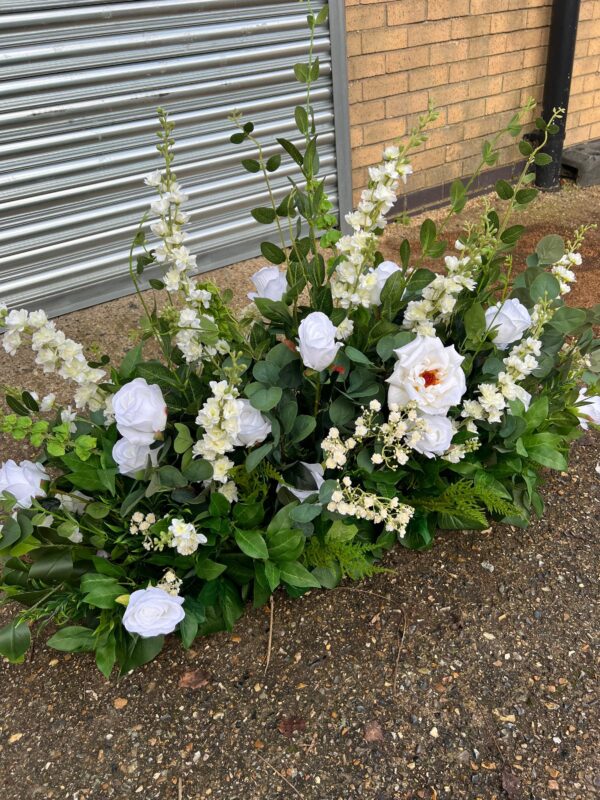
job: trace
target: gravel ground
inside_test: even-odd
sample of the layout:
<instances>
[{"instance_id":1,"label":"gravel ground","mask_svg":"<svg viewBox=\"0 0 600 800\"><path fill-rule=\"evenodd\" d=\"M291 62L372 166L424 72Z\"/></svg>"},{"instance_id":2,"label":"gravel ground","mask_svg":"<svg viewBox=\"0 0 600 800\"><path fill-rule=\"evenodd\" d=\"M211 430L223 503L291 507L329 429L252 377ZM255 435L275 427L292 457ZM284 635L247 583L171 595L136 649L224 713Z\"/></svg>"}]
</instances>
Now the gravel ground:
<instances>
[{"instance_id":1,"label":"gravel ground","mask_svg":"<svg viewBox=\"0 0 600 800\"><path fill-rule=\"evenodd\" d=\"M390 572L357 585L348 584L331 592L314 591L294 602L279 594L275 597L272 658L265 674L270 609L251 610L232 634L223 633L198 642L186 654L173 639L158 660L119 681L106 682L87 655L60 654L45 647L43 635L24 666L1 664L0 767L3 800L47 799L100 800L223 798L227 800L418 800L502 800L587 800L600 794L598 687L598 556L600 548L599 436L590 432L573 448L571 473L550 475L545 490L547 515L525 531L498 525L485 532L443 532L431 552L416 554L398 549L385 560ZM127 331L136 327L137 309L130 297L62 318L64 330L89 345L96 341L114 357L127 346ZM568 235L573 227L600 215L600 188L545 196L533 207L533 228L520 252L550 230ZM600 234L590 234L575 301L586 305L599 299ZM0 356L2 382L46 392L55 387L46 377L32 376L31 364ZM215 273L217 283L234 287L240 299L256 261ZM393 225L386 237L386 257L396 255L400 231ZM0 442L1 459L20 454L13 444Z\"/></svg>"}]
</instances>

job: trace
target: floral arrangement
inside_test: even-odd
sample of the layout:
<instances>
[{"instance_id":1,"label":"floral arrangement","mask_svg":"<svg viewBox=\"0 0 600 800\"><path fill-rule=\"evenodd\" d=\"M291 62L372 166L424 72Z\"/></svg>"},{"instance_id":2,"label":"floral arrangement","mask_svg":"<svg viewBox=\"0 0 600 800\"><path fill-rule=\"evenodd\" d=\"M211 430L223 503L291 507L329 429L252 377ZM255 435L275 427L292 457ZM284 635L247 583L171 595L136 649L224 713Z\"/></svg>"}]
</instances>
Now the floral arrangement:
<instances>
[{"instance_id":1,"label":"floral arrangement","mask_svg":"<svg viewBox=\"0 0 600 800\"><path fill-rule=\"evenodd\" d=\"M406 142L389 146L347 222L351 232L341 235L321 178L310 88L320 71L311 46L315 27L326 22L326 11L308 15L311 41L309 63L296 65L295 74L306 87L306 104L294 110L301 146L280 138L281 153L266 158L253 126L234 113L232 143L243 148L243 168L264 174L270 204L251 213L276 236L260 247L268 265L256 273L249 304L240 315L231 312L229 295L191 277L197 262L186 246L186 196L173 171L173 124L161 109L158 150L165 164L145 180L157 193L148 227L144 218L130 252L130 273L145 313L138 341L117 365L106 356L89 363L81 345L66 337L42 311L0 309L3 347L13 356L28 345L43 373L55 373L74 385L73 405L57 409L55 398L7 388L1 431L40 450L36 462L7 460L0 468L2 593L24 607L0 633L0 653L15 662L24 659L34 627L58 626L48 644L63 651L93 651L101 672L127 671L157 656L166 635L176 630L187 648L198 635L232 627L249 601L262 606L279 586L293 596L383 570L377 562L395 543L418 549L430 547L437 529L483 529L493 518L521 526L544 509L539 490L543 468L566 470L569 444L590 424L600 425L599 352L593 333L600 310L571 308L563 302L575 279L586 228L578 229L569 243L554 235L543 238L519 275L513 275L511 251L525 229L510 224L511 214L534 200L532 165L546 163L543 147L561 111L548 121L537 120L542 144L519 143L526 164L516 184L497 182L498 210L490 205L477 223L467 225L450 253L442 236L449 217L463 210L470 184L452 183L450 211L438 229L430 219L421 224L418 254L403 240L397 262L385 261L377 248L401 183L410 176L409 152L423 143L434 110L422 116ZM150 265L162 265L164 276L149 283L168 300L159 310L140 293L139 278ZM291 158L299 170L284 196L276 194L271 179L284 157ZM480 170L495 163L499 136L484 145ZM502 131L517 138L530 104Z\"/></svg>"}]
</instances>

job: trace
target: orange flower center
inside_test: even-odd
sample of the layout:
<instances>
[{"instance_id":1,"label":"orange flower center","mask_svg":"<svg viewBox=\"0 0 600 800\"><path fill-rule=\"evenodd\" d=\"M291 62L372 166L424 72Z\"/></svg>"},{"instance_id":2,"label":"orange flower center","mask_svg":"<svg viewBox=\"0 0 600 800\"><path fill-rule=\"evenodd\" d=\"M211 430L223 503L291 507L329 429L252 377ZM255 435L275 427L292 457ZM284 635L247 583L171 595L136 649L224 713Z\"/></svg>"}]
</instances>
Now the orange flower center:
<instances>
[{"instance_id":1,"label":"orange flower center","mask_svg":"<svg viewBox=\"0 0 600 800\"><path fill-rule=\"evenodd\" d=\"M440 381L437 370L426 370L419 375L423 378L426 388L433 385L437 385Z\"/></svg>"}]
</instances>

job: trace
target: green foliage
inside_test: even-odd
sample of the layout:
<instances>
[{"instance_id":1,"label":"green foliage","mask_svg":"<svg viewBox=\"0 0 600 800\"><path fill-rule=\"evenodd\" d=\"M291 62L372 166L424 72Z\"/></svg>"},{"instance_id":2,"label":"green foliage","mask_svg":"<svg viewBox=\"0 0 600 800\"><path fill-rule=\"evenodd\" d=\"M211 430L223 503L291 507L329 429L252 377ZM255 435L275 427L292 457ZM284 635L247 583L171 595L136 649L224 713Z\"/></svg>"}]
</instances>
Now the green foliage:
<instances>
[{"instance_id":1,"label":"green foliage","mask_svg":"<svg viewBox=\"0 0 600 800\"><path fill-rule=\"evenodd\" d=\"M420 509L437 514L440 527L457 528L469 527L484 528L488 525L486 511L498 518L518 514L518 509L502 493L488 485L477 483L467 479L463 479L448 485L440 495L433 497L418 496L410 499L408 503Z\"/></svg>"}]
</instances>

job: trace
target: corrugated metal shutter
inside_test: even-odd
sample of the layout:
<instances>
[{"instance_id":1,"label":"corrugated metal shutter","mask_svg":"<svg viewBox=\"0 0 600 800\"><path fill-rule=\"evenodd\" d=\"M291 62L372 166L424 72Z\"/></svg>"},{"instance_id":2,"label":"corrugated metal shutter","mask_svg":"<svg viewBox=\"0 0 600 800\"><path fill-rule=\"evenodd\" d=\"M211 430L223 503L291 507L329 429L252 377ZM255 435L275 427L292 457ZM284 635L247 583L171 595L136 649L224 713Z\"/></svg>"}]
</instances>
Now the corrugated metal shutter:
<instances>
[{"instance_id":1,"label":"corrugated metal shutter","mask_svg":"<svg viewBox=\"0 0 600 800\"><path fill-rule=\"evenodd\" d=\"M307 46L305 7L296 0L147 0L99 3L85 0L21 0L16 4L0 1L0 299L12 305L42 306L57 314L128 293L127 254L132 235L152 196L141 178L160 164L155 150L156 106L166 106L176 124L176 171L190 197L190 243L202 271L254 255L266 229L253 221L247 210L264 201L261 177L242 172L239 153L228 141L233 129L226 116L236 107L254 121L263 142L280 135L296 139L292 110L304 97L293 75L293 63L305 58ZM322 174L327 174L329 194L336 203L334 128L329 34L322 30L314 48L322 63L321 76L313 95L322 146ZM287 184L283 168L275 179L283 194Z\"/></svg>"}]
</instances>

